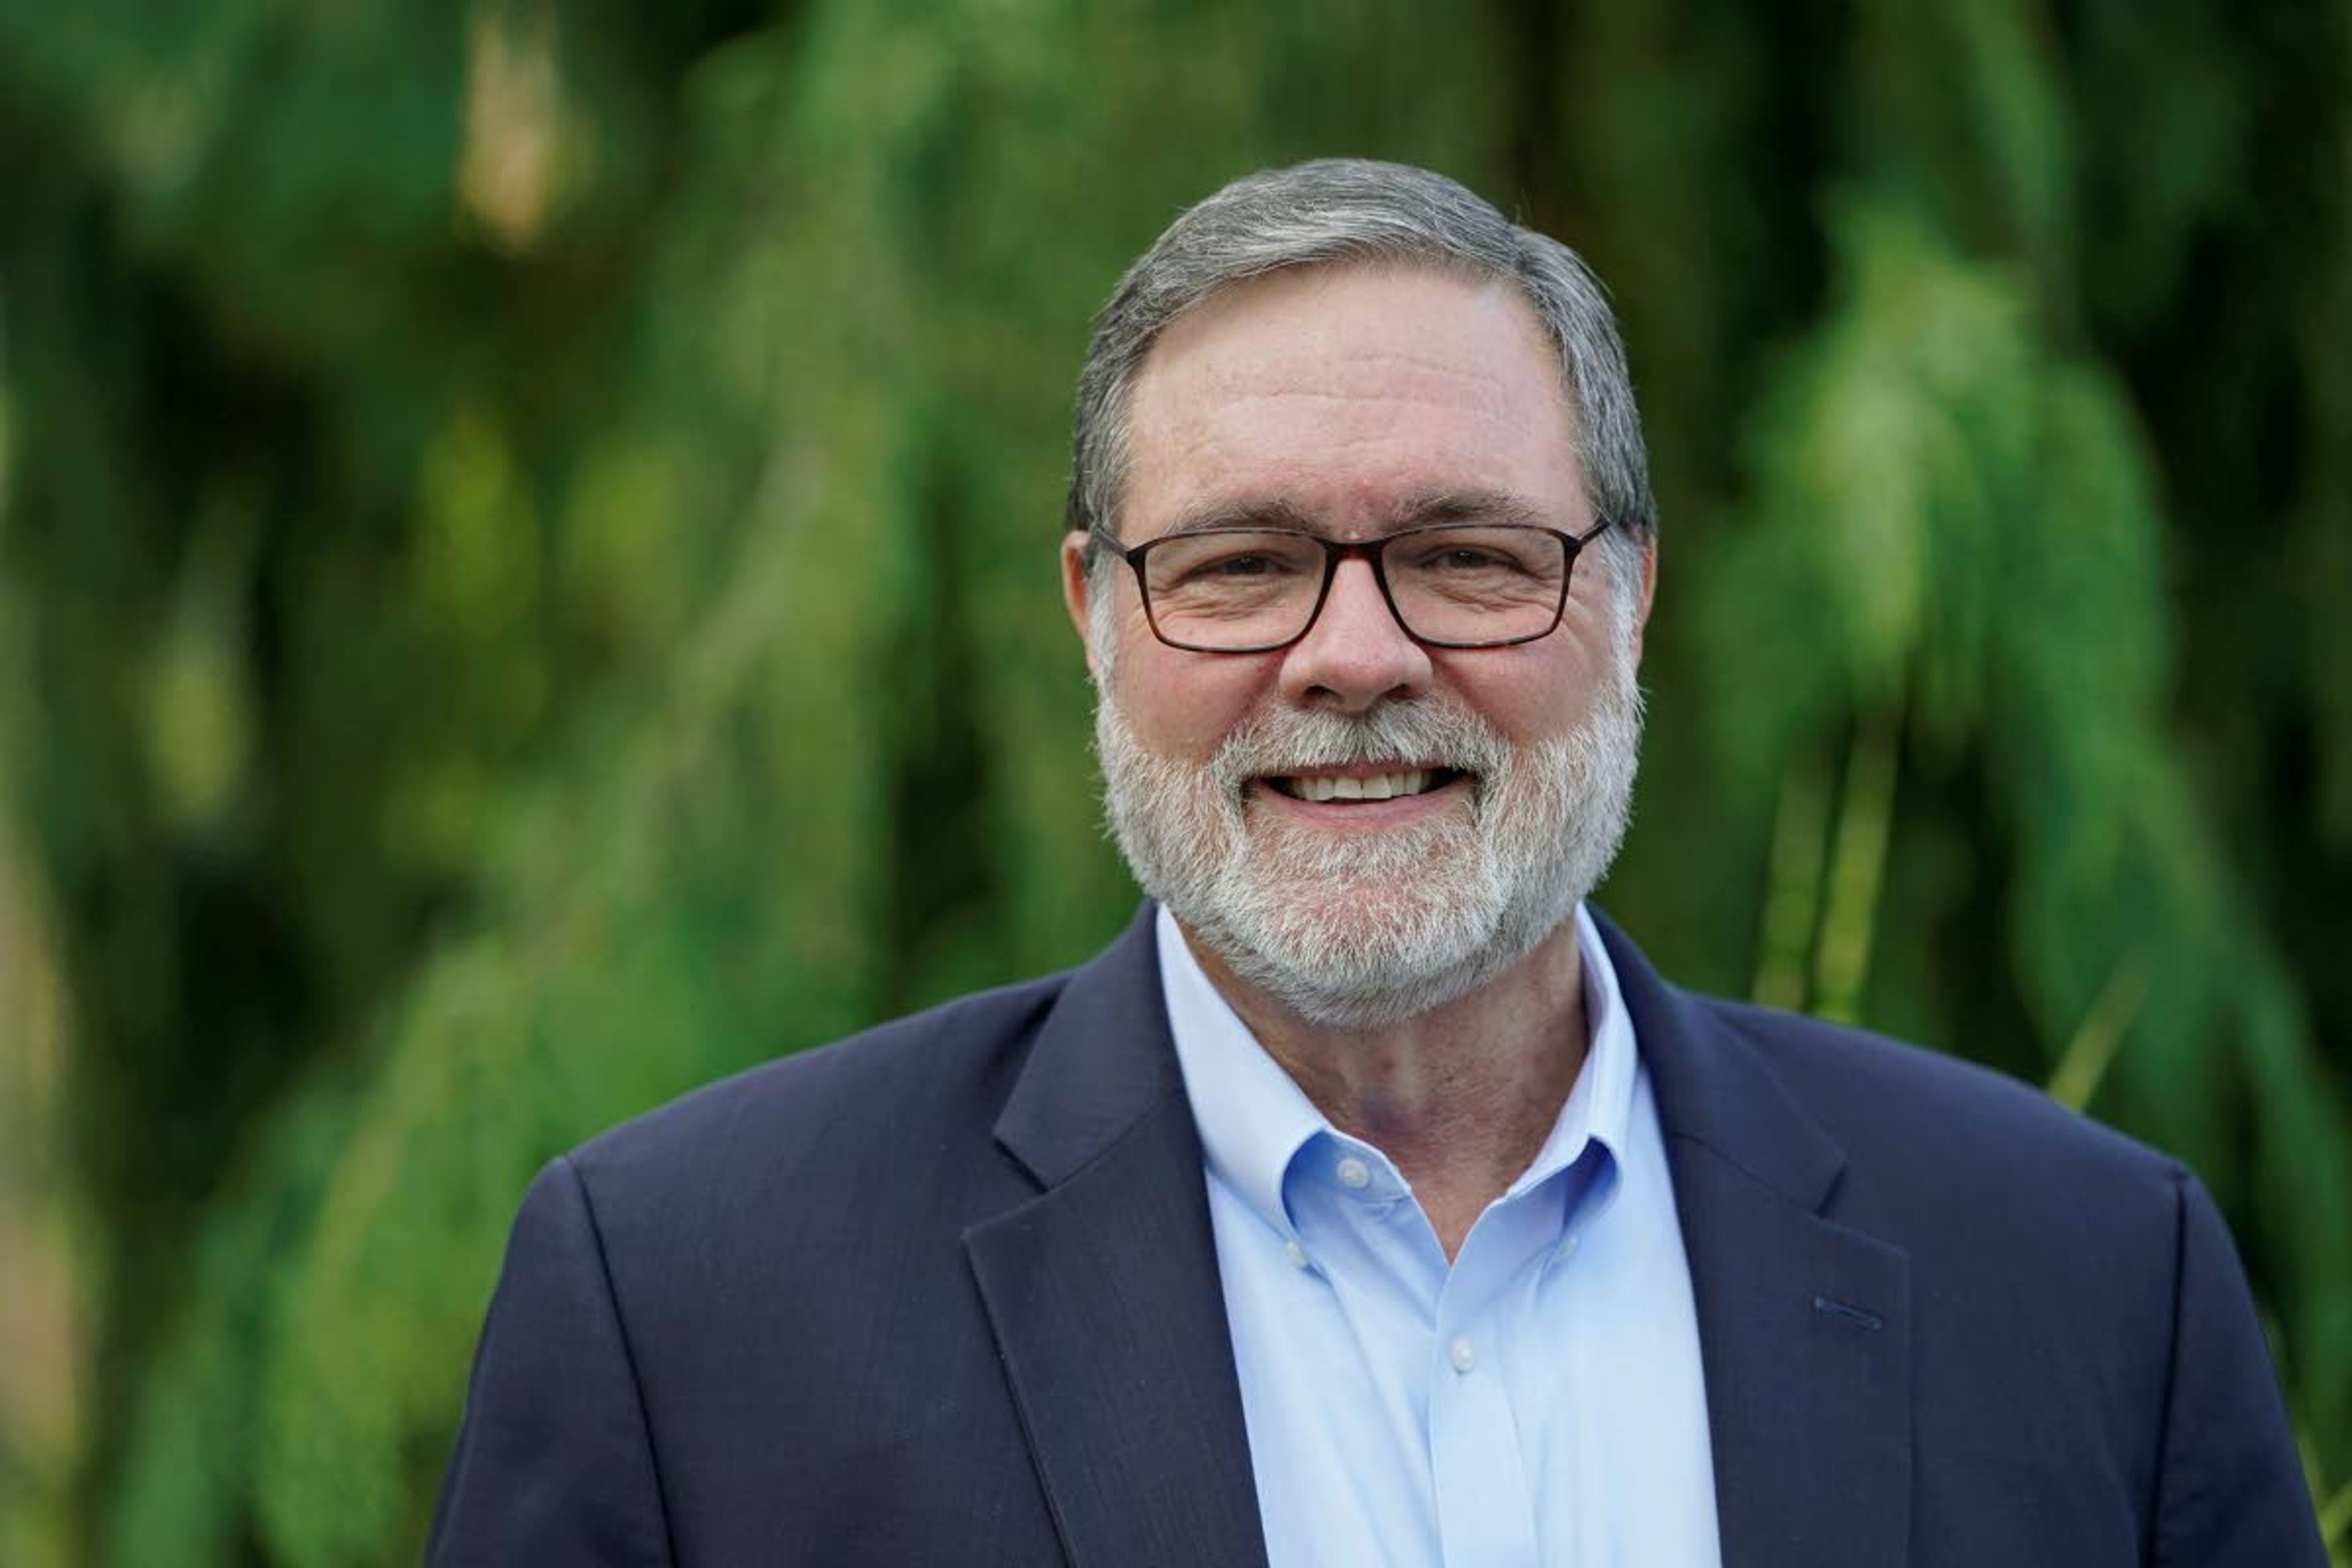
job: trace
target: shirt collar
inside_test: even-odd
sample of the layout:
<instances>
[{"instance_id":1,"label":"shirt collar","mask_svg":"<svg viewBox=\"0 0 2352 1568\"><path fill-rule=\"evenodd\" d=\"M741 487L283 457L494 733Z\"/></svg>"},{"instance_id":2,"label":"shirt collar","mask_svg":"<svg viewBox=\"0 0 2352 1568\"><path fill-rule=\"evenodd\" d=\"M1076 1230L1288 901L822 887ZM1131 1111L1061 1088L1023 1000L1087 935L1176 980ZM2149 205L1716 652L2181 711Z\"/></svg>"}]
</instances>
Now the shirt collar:
<instances>
[{"instance_id":1,"label":"shirt collar","mask_svg":"<svg viewBox=\"0 0 2352 1568\"><path fill-rule=\"evenodd\" d=\"M1285 1175L1302 1147L1319 1134L1339 1135L1286 1071L1272 1058L1210 981L1164 906L1156 915L1157 947L1162 993L1177 1055L1209 1169L1279 1235L1296 1236L1283 1194ZM1505 1196L1517 1197L1570 1166L1594 1143L1621 1175L1634 1095L1638 1047L1612 966L1592 919L1580 903L1573 914L1581 963L1588 1039L1585 1061L1546 1142Z\"/></svg>"}]
</instances>

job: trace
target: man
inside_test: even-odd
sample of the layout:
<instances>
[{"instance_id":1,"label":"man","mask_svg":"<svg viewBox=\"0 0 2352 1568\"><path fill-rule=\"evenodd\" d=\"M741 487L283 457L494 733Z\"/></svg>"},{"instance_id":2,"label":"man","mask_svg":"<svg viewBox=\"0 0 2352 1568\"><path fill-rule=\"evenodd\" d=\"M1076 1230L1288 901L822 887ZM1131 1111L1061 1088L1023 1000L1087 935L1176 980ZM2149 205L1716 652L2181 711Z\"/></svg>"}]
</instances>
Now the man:
<instances>
[{"instance_id":1,"label":"man","mask_svg":"<svg viewBox=\"0 0 2352 1568\"><path fill-rule=\"evenodd\" d=\"M1097 738L1114 831L1152 903L1108 952L1074 973L968 999L702 1091L555 1161L526 1198L488 1324L434 1536L436 1562L977 1563L2053 1564L2316 1564L2322 1554L2248 1292L2214 1207L2180 1168L1982 1071L1841 1028L1675 992L1582 906L1622 835L1639 731L1635 668L1655 577L1652 498L1621 345L1600 290L1570 253L1432 174L1338 161L1245 178L1184 215L1129 274L1098 321L1082 379L1064 586L1098 685Z\"/></svg>"}]
</instances>

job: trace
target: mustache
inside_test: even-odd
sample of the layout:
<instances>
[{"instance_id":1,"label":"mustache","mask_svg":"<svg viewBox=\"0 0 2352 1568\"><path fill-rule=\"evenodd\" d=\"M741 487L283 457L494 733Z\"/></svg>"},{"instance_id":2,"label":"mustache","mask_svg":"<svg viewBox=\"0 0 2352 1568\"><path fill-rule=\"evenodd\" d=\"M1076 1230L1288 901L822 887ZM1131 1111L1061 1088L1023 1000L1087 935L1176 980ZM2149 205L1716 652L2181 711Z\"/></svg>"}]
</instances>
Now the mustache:
<instances>
[{"instance_id":1,"label":"mustache","mask_svg":"<svg viewBox=\"0 0 2352 1568\"><path fill-rule=\"evenodd\" d=\"M1236 800L1250 779L1311 769L1380 764L1452 769L1486 781L1507 768L1514 752L1510 742L1468 706L1443 698L1386 702L1362 714L1272 708L1228 736L1212 758L1208 769L1223 791Z\"/></svg>"}]
</instances>

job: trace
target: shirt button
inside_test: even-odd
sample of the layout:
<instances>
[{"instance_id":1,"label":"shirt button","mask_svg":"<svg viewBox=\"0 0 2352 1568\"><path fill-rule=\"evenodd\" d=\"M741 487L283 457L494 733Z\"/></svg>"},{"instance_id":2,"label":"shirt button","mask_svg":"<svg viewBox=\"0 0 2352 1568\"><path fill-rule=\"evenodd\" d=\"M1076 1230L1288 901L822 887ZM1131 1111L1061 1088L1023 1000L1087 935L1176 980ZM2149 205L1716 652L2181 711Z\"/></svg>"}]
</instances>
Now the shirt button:
<instances>
[{"instance_id":1,"label":"shirt button","mask_svg":"<svg viewBox=\"0 0 2352 1568\"><path fill-rule=\"evenodd\" d=\"M1297 1268L1304 1269L1309 1266L1309 1257L1299 1242L1294 1238L1286 1243L1285 1253L1289 1262Z\"/></svg>"},{"instance_id":2,"label":"shirt button","mask_svg":"<svg viewBox=\"0 0 2352 1568\"><path fill-rule=\"evenodd\" d=\"M1450 1348L1450 1362L1457 1373L1466 1374L1474 1369L1475 1363L1475 1354L1472 1344L1467 1338L1455 1338Z\"/></svg>"},{"instance_id":3,"label":"shirt button","mask_svg":"<svg viewBox=\"0 0 2352 1568\"><path fill-rule=\"evenodd\" d=\"M1367 1186L1370 1178L1370 1167L1361 1160L1352 1155L1340 1159L1336 1167L1336 1174L1339 1182L1348 1188L1360 1190Z\"/></svg>"}]
</instances>

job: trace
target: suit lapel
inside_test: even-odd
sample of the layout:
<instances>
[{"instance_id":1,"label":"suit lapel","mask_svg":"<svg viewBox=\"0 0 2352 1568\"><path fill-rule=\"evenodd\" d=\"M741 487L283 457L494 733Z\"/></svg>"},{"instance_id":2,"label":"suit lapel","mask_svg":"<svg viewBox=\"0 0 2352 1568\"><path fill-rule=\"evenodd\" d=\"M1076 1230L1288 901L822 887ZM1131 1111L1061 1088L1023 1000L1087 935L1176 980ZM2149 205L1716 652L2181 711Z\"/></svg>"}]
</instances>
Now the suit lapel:
<instances>
[{"instance_id":1,"label":"suit lapel","mask_svg":"<svg viewBox=\"0 0 2352 1568\"><path fill-rule=\"evenodd\" d=\"M1148 910L1118 944L1074 976L1045 1023L996 1131L999 1140L1042 1185L1041 1194L967 1231L964 1241L1055 1525L1075 1568L1205 1563L1262 1565L1265 1557L1245 1431L1207 1210L1201 1149L1167 1031Z\"/></svg>"},{"instance_id":2,"label":"suit lapel","mask_svg":"<svg viewBox=\"0 0 2352 1568\"><path fill-rule=\"evenodd\" d=\"M1655 1094L1691 1276L1709 1410L1719 1530L1726 1568L1889 1568L1907 1557L1912 1433L1908 1259L1905 1253L1824 1217L1844 1164L1843 1152L1792 1100L1752 1042L1722 1017L1664 984L1622 933L1603 928Z\"/></svg>"}]
</instances>

